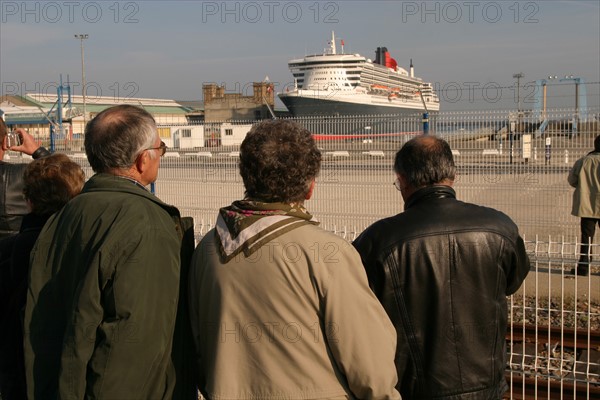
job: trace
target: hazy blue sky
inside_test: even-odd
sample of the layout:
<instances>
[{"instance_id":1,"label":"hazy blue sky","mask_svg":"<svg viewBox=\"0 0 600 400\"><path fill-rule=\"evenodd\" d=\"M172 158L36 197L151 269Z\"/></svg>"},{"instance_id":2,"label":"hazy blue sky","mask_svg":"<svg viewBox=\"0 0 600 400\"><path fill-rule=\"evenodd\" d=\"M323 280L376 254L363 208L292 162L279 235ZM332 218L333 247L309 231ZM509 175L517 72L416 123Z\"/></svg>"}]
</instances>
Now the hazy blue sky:
<instances>
[{"instance_id":1,"label":"hazy blue sky","mask_svg":"<svg viewBox=\"0 0 600 400\"><path fill-rule=\"evenodd\" d=\"M376 46L386 46L400 65L407 68L412 57L417 76L436 84L444 109L505 108L515 106L514 73L523 72L522 85L552 75L572 75L587 80L588 105L600 105L600 2L594 1L244 1L2 1L0 5L0 78L3 94L23 94L28 91L53 91L61 73L75 84L81 83L80 43L73 34L86 33L90 36L85 42L86 79L90 87L88 95L131 96L194 100L202 99L202 83L214 82L226 85L228 91L239 91L268 76L278 91L292 81L287 65L288 59L322 51L326 46L332 30L345 41L345 50L373 58ZM574 105L574 84L549 87L549 107ZM533 100L534 87L522 87L522 102Z\"/></svg>"}]
</instances>

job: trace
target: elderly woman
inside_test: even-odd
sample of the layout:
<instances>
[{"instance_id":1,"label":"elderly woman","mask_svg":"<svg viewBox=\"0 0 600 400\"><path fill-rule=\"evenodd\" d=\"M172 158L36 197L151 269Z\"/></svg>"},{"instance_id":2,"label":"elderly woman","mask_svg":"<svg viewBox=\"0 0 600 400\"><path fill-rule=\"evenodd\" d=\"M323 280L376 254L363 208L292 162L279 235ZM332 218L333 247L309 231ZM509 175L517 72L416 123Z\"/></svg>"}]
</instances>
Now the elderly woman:
<instances>
[{"instance_id":1,"label":"elderly woman","mask_svg":"<svg viewBox=\"0 0 600 400\"><path fill-rule=\"evenodd\" d=\"M78 164L72 161L65 154L55 154L32 161L26 168L24 174L24 196L30 211L23 219L19 233L0 241L1 305L0 322L0 389L3 400L26 399L23 351L23 330L21 322L21 312L25 304L30 253L45 223L51 215L61 209L67 202L81 191L85 180L84 172Z\"/></svg>"},{"instance_id":2,"label":"elderly woman","mask_svg":"<svg viewBox=\"0 0 600 400\"><path fill-rule=\"evenodd\" d=\"M248 133L240 148L240 171L246 191L246 198L220 210L215 229L207 233L195 251L190 274L190 310L200 372L200 390L207 399L255 399L260 398L303 399L400 399L395 389L396 375L393 359L396 339L393 326L369 287L359 255L345 240L318 227L318 223L302 204L312 196L321 161L321 155L309 131L290 121L280 120L259 123Z\"/></svg>"}]
</instances>

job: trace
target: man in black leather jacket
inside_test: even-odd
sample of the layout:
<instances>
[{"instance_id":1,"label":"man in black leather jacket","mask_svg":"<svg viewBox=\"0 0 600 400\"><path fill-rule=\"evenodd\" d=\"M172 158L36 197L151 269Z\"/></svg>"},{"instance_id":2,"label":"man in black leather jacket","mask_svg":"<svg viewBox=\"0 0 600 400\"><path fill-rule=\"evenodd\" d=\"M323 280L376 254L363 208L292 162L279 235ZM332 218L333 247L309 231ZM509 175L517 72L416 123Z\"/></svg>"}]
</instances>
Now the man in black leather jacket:
<instances>
[{"instance_id":1,"label":"man in black leather jacket","mask_svg":"<svg viewBox=\"0 0 600 400\"><path fill-rule=\"evenodd\" d=\"M23 163L7 163L3 161L5 153L9 148L6 142L6 138L8 130L4 121L0 118L0 239L18 233L20 228L23 216L29 212L23 194L23 174L27 164ZM16 132L22 139L22 144L17 146L10 146L11 150L21 152L30 155L35 159L46 156L50 154L46 149L36 144L32 136L22 129L17 129Z\"/></svg>"},{"instance_id":2,"label":"man in black leather jacket","mask_svg":"<svg viewBox=\"0 0 600 400\"><path fill-rule=\"evenodd\" d=\"M509 217L496 210L458 201L452 188L456 170L449 145L441 139L430 136L421 136L408 141L396 155L394 168L397 178L394 184L405 200L405 212L379 221L362 233L353 244L361 255L371 287L387 311L397 330L398 340L395 361L398 374L398 389L405 399L500 399L508 387L504 376L506 365L507 296L517 291L529 271L529 260L517 227Z\"/></svg>"}]
</instances>

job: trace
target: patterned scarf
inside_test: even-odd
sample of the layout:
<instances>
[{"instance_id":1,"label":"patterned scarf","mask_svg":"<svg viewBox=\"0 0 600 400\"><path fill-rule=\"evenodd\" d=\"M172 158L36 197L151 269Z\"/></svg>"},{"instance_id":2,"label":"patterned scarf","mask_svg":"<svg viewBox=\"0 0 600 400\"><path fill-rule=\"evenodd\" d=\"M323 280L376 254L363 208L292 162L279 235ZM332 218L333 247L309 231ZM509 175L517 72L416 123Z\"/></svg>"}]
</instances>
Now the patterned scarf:
<instances>
[{"instance_id":1,"label":"patterned scarf","mask_svg":"<svg viewBox=\"0 0 600 400\"><path fill-rule=\"evenodd\" d=\"M319 223L301 204L265 203L247 200L235 201L231 206L220 209L216 224L216 235L219 245L222 262L228 262L242 251L247 258L264 244L289 231L307 224L315 224Z\"/></svg>"}]
</instances>

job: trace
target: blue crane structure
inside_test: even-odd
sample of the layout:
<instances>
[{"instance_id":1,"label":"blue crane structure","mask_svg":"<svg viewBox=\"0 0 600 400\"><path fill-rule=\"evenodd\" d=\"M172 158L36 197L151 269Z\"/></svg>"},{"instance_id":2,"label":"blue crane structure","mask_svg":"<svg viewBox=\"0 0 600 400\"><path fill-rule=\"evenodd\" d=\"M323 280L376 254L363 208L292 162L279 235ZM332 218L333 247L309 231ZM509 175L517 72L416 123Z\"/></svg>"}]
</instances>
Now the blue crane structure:
<instances>
[{"instance_id":1,"label":"blue crane structure","mask_svg":"<svg viewBox=\"0 0 600 400\"><path fill-rule=\"evenodd\" d=\"M63 85L62 74L60 77L60 83L57 87L57 100L51 108L46 114L46 118L50 124L50 151L55 152L55 140L57 135L61 135L66 136L63 116L66 113L72 119L73 115L72 111L73 111L71 95L71 89L69 83ZM62 102L66 93L67 99L66 103Z\"/></svg>"},{"instance_id":2,"label":"blue crane structure","mask_svg":"<svg viewBox=\"0 0 600 400\"><path fill-rule=\"evenodd\" d=\"M575 83L575 110L572 122L572 133L573 135L577 134L577 127L580 120L587 120L587 92L584 79L579 77L567 76L564 78L559 80L559 82L571 82ZM535 100L535 107L533 111L534 114L541 123L536 131L536 137L542 135L547 127L549 122L547 118L546 111L547 106L546 99L546 93L548 80L544 79L540 79L536 81Z\"/></svg>"}]
</instances>

